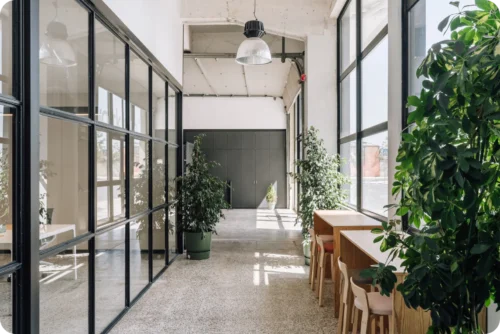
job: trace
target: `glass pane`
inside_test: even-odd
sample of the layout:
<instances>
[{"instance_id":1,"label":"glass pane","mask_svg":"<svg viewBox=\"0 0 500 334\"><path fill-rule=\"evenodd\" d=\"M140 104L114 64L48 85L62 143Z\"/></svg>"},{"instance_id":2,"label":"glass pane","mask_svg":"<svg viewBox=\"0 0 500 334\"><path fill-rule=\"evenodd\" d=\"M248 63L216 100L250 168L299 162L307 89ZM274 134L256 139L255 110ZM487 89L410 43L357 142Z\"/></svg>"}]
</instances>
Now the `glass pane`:
<instances>
[{"instance_id":1,"label":"glass pane","mask_svg":"<svg viewBox=\"0 0 500 334\"><path fill-rule=\"evenodd\" d=\"M341 83L341 137L344 137L348 135L356 132L356 115L357 111L356 96L356 75L357 69L354 69Z\"/></svg>"},{"instance_id":2,"label":"glass pane","mask_svg":"<svg viewBox=\"0 0 500 334\"><path fill-rule=\"evenodd\" d=\"M60 0L55 2L51 0L40 0L40 48L39 52L40 62L40 104L51 107L84 117L88 117L88 80L89 76L88 61L88 12L74 0Z\"/></svg>"},{"instance_id":3,"label":"glass pane","mask_svg":"<svg viewBox=\"0 0 500 334\"><path fill-rule=\"evenodd\" d=\"M388 37L386 36L369 54L362 62L362 71L363 75L362 86L362 130L384 122L388 121Z\"/></svg>"},{"instance_id":4,"label":"glass pane","mask_svg":"<svg viewBox=\"0 0 500 334\"><path fill-rule=\"evenodd\" d=\"M154 276L162 270L165 265L165 240L166 236L165 225L165 221L166 217L165 212L167 212L163 209L153 213L153 274Z\"/></svg>"},{"instance_id":5,"label":"glass pane","mask_svg":"<svg viewBox=\"0 0 500 334\"><path fill-rule=\"evenodd\" d=\"M125 217L125 199L122 195L125 188L125 171L124 167L125 155L125 136L119 133L101 129L97 129L96 167L97 171L97 222L98 226L111 222L120 220Z\"/></svg>"},{"instance_id":6,"label":"glass pane","mask_svg":"<svg viewBox=\"0 0 500 334\"><path fill-rule=\"evenodd\" d=\"M95 56L96 70L96 76L95 80L97 89L96 106L96 120L114 125L120 127L125 127L125 45L112 33L102 24L97 19L95 22L95 46L96 52Z\"/></svg>"},{"instance_id":7,"label":"glass pane","mask_svg":"<svg viewBox=\"0 0 500 334\"><path fill-rule=\"evenodd\" d=\"M159 138L166 140L165 125L166 127L166 116L165 93L165 83L154 71L152 80L153 84L153 99L152 103L153 123L153 136Z\"/></svg>"},{"instance_id":8,"label":"glass pane","mask_svg":"<svg viewBox=\"0 0 500 334\"><path fill-rule=\"evenodd\" d=\"M96 236L95 270L96 326L96 332L101 333L116 317L125 308L125 224L112 230Z\"/></svg>"},{"instance_id":9,"label":"glass pane","mask_svg":"<svg viewBox=\"0 0 500 334\"><path fill-rule=\"evenodd\" d=\"M177 215L176 211L176 206L172 206L168 208L168 227L169 231L168 242L168 247L170 254L175 254L177 251L177 245L176 224L176 219Z\"/></svg>"},{"instance_id":10,"label":"glass pane","mask_svg":"<svg viewBox=\"0 0 500 334\"><path fill-rule=\"evenodd\" d=\"M177 143L176 122L177 122L176 115L176 95L174 90L169 86L168 89L168 129L169 127L168 136L168 141L172 143Z\"/></svg>"},{"instance_id":11,"label":"glass pane","mask_svg":"<svg viewBox=\"0 0 500 334\"><path fill-rule=\"evenodd\" d=\"M355 1L351 1L344 14L341 19L341 73L352 63L353 63L356 57L356 12Z\"/></svg>"},{"instance_id":12,"label":"glass pane","mask_svg":"<svg viewBox=\"0 0 500 334\"><path fill-rule=\"evenodd\" d=\"M449 1L432 1L420 0L412 9L409 13L409 32L408 36L409 60L409 95L419 95L422 85L423 78L417 79L416 74L417 69L427 54L427 50L429 50L434 43L450 38L451 33L449 29L444 34L438 30L438 25L446 16L457 12L457 8L449 3ZM460 7L470 6L475 4L475 0L460 0ZM469 7L465 10L474 10L474 7Z\"/></svg>"},{"instance_id":13,"label":"glass pane","mask_svg":"<svg viewBox=\"0 0 500 334\"><path fill-rule=\"evenodd\" d=\"M177 148L175 147L169 146L168 149L168 183L169 181L168 188L168 202L171 202L175 200L177 196L177 184L175 180L176 176L177 166Z\"/></svg>"},{"instance_id":14,"label":"glass pane","mask_svg":"<svg viewBox=\"0 0 500 334\"><path fill-rule=\"evenodd\" d=\"M362 38L362 50L364 50L368 45L376 36L388 23L388 0L361 0L362 12L362 32L361 30Z\"/></svg>"},{"instance_id":15,"label":"glass pane","mask_svg":"<svg viewBox=\"0 0 500 334\"><path fill-rule=\"evenodd\" d=\"M148 208L149 174L147 162L148 152L148 146L146 141L133 138L130 150L131 158L130 160L132 164L131 169L132 176L130 193L131 199L131 215L146 211Z\"/></svg>"},{"instance_id":16,"label":"glass pane","mask_svg":"<svg viewBox=\"0 0 500 334\"><path fill-rule=\"evenodd\" d=\"M166 177L165 170L165 149L166 147L164 143L153 142L153 208L166 202L165 189Z\"/></svg>"},{"instance_id":17,"label":"glass pane","mask_svg":"<svg viewBox=\"0 0 500 334\"><path fill-rule=\"evenodd\" d=\"M13 61L12 63L14 47L13 46L13 9L12 7L13 1L3 1L3 7L0 8L0 46L1 50L0 55L0 94L9 95L13 95Z\"/></svg>"},{"instance_id":18,"label":"glass pane","mask_svg":"<svg viewBox=\"0 0 500 334\"><path fill-rule=\"evenodd\" d=\"M130 126L131 130L139 133L148 134L148 116L149 102L148 91L149 77L148 73L149 69L148 65L133 52L130 52L130 99L131 103L130 108L130 119L131 123Z\"/></svg>"},{"instance_id":19,"label":"glass pane","mask_svg":"<svg viewBox=\"0 0 500 334\"><path fill-rule=\"evenodd\" d=\"M13 303L12 298L13 292L11 280L11 276L6 276L0 277L0 333L13 333Z\"/></svg>"},{"instance_id":20,"label":"glass pane","mask_svg":"<svg viewBox=\"0 0 500 334\"><path fill-rule=\"evenodd\" d=\"M383 208L388 202L388 132L386 131L381 133L367 137L362 139L362 208L373 212L383 216L387 216L387 210Z\"/></svg>"},{"instance_id":21,"label":"glass pane","mask_svg":"<svg viewBox=\"0 0 500 334\"><path fill-rule=\"evenodd\" d=\"M13 145L12 138L13 132L14 110L0 105L0 266L4 265L12 261L13 229L12 209L13 191Z\"/></svg>"},{"instance_id":22,"label":"glass pane","mask_svg":"<svg viewBox=\"0 0 500 334\"><path fill-rule=\"evenodd\" d=\"M130 297L132 301L144 288L149 283L148 264L148 254L149 250L148 243L148 216L144 216L130 224Z\"/></svg>"},{"instance_id":23,"label":"glass pane","mask_svg":"<svg viewBox=\"0 0 500 334\"><path fill-rule=\"evenodd\" d=\"M356 143L354 140L353 142L345 143L340 145L340 154L344 162L341 168L341 172L349 178L351 182L350 185L344 185L343 187L347 190L349 195L348 200L350 205L357 206L357 170L356 147Z\"/></svg>"},{"instance_id":24,"label":"glass pane","mask_svg":"<svg viewBox=\"0 0 500 334\"><path fill-rule=\"evenodd\" d=\"M40 181L39 185L40 197L40 249L48 248L88 232L88 134L89 130L87 126L73 122L61 120L49 117L40 116Z\"/></svg>"},{"instance_id":25,"label":"glass pane","mask_svg":"<svg viewBox=\"0 0 500 334\"><path fill-rule=\"evenodd\" d=\"M40 333L58 333L65 334L69 332L74 333L88 333L88 242L83 242L76 246L65 250L56 255L45 258L40 261Z\"/></svg>"}]
</instances>

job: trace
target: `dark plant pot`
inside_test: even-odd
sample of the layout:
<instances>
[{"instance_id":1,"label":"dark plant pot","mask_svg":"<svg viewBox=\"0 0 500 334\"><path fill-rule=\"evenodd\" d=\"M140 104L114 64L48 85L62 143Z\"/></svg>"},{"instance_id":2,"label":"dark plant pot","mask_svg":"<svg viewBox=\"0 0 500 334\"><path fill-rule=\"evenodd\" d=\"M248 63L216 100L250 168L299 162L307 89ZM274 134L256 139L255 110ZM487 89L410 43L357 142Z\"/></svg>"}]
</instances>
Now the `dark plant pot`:
<instances>
[{"instance_id":1,"label":"dark plant pot","mask_svg":"<svg viewBox=\"0 0 500 334\"><path fill-rule=\"evenodd\" d=\"M200 232L184 232L185 240L185 245L187 252L187 258L194 260L201 260L208 259L210 256L211 242L211 238L212 234L210 232L206 233Z\"/></svg>"},{"instance_id":2,"label":"dark plant pot","mask_svg":"<svg viewBox=\"0 0 500 334\"><path fill-rule=\"evenodd\" d=\"M309 266L310 264L311 251L310 246L311 246L310 242L304 242L303 245L303 250L305 261L305 265Z\"/></svg>"}]
</instances>

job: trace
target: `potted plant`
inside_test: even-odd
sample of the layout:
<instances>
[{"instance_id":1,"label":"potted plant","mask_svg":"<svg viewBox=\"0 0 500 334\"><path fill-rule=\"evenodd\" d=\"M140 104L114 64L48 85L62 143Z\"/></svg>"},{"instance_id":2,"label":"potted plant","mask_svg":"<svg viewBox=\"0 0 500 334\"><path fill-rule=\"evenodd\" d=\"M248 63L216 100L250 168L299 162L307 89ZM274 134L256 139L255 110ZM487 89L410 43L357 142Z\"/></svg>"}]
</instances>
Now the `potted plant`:
<instances>
[{"instance_id":1,"label":"potted plant","mask_svg":"<svg viewBox=\"0 0 500 334\"><path fill-rule=\"evenodd\" d=\"M298 218L300 218L304 240L303 245L306 264L309 264L310 252L310 242L309 229L313 227L313 220L314 210L323 209L335 210L340 208L347 198L347 193L344 186L350 183L349 179L339 171L343 161L338 154L332 155L328 154L323 142L318 136L318 131L314 127L310 127L303 139L304 158L295 162L298 172L289 174L300 184L301 189L300 196Z\"/></svg>"},{"instance_id":2,"label":"potted plant","mask_svg":"<svg viewBox=\"0 0 500 334\"><path fill-rule=\"evenodd\" d=\"M500 304L500 36L500 12L492 1L476 0L477 8L465 7L442 21L438 27L442 31L448 27L451 31L451 39L434 44L418 69L417 76L424 79L420 96L410 96L407 104L415 109L409 114L408 123L415 123L415 128L403 135L397 158L398 165L392 193L401 197L395 214L408 217L408 221L419 230L406 237L396 230L400 222L396 220L383 224L383 229L374 229L374 233L380 234L373 242L381 242L381 250L390 252L388 261L396 257L402 258L404 267L408 274L396 288L403 296L407 307L420 308L430 311L432 322L429 333L480 333L478 313L490 303ZM390 265L380 263L379 268L366 272L381 284L383 294L389 294L397 282ZM458 1L450 3L459 8Z\"/></svg>"},{"instance_id":3,"label":"potted plant","mask_svg":"<svg viewBox=\"0 0 500 334\"><path fill-rule=\"evenodd\" d=\"M266 200L268 204L268 209L270 210L274 210L277 202L277 196L276 191L273 185L271 183L267 189L266 196Z\"/></svg>"},{"instance_id":4,"label":"potted plant","mask_svg":"<svg viewBox=\"0 0 500 334\"><path fill-rule=\"evenodd\" d=\"M211 241L212 233L216 233L215 226L219 222L220 218L224 218L223 209L228 209L229 205L225 200L225 195L226 183L211 174L209 170L219 164L206 161L205 157L201 150L202 135L195 137L194 146L192 154L192 162L187 165L187 171L185 175L177 178L179 184L180 206L180 210L182 218L180 227L184 233L186 250L188 258L197 260L208 259L210 255Z\"/></svg>"}]
</instances>

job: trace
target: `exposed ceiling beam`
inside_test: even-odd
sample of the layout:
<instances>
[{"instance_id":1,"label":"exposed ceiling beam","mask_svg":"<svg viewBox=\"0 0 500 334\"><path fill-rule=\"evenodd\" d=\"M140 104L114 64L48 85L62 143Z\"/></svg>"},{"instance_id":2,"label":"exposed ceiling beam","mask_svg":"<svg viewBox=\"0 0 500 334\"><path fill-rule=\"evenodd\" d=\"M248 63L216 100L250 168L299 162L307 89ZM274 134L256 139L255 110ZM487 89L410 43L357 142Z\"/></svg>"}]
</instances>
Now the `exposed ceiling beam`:
<instances>
[{"instance_id":1,"label":"exposed ceiling beam","mask_svg":"<svg viewBox=\"0 0 500 334\"><path fill-rule=\"evenodd\" d=\"M204 77L207 83L211 89L215 96L219 96L215 88L211 82L202 63L201 64L201 60L197 58L195 58L195 61L200 70Z\"/></svg>"},{"instance_id":2,"label":"exposed ceiling beam","mask_svg":"<svg viewBox=\"0 0 500 334\"><path fill-rule=\"evenodd\" d=\"M187 58L232 58L236 59L236 53L184 53L184 57ZM294 59L301 59L305 56L303 52L301 53L285 53L284 56L285 58ZM283 54L281 53L274 53L270 55L273 58L282 58Z\"/></svg>"},{"instance_id":3,"label":"exposed ceiling beam","mask_svg":"<svg viewBox=\"0 0 500 334\"><path fill-rule=\"evenodd\" d=\"M242 65L242 68L244 77L245 85L247 93L247 96L250 96L249 89L248 81L247 79L246 70L244 65Z\"/></svg>"}]
</instances>

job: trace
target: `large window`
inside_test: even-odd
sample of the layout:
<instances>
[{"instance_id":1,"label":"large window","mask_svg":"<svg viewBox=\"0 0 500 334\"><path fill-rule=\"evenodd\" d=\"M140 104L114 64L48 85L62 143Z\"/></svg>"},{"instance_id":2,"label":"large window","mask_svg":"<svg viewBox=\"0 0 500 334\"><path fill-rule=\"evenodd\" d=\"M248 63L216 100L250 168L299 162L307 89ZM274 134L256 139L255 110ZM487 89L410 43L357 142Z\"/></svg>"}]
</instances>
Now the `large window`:
<instances>
[{"instance_id":1,"label":"large window","mask_svg":"<svg viewBox=\"0 0 500 334\"><path fill-rule=\"evenodd\" d=\"M179 107L180 86L147 49L113 16L107 19L101 11L105 5L88 0L43 0L37 1L5 0L0 2L0 332L15 333L82 333L107 332L133 303L167 267L177 252L175 221L177 160L179 153L177 120L181 118Z\"/></svg>"},{"instance_id":2,"label":"large window","mask_svg":"<svg viewBox=\"0 0 500 334\"><path fill-rule=\"evenodd\" d=\"M339 107L339 151L346 164L341 169L352 181L346 188L349 194L348 203L352 208L381 219L387 218L387 211L383 208L388 202L388 167L387 163L388 149L387 127L388 113L388 39L387 35L388 11L388 0L350 0L345 6L338 21L338 35L340 46L338 57L340 72L338 85Z\"/></svg>"}]
</instances>

